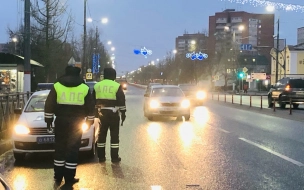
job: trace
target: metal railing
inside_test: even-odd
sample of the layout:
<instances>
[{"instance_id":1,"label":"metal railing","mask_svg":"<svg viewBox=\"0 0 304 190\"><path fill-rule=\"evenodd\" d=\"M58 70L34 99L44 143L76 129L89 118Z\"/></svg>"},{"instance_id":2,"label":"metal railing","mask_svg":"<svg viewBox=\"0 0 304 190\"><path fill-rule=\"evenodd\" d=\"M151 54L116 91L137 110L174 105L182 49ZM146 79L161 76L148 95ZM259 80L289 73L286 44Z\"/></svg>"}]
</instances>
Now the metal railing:
<instances>
[{"instance_id":1,"label":"metal railing","mask_svg":"<svg viewBox=\"0 0 304 190\"><path fill-rule=\"evenodd\" d=\"M12 125L14 124L16 119L17 119L13 111L17 108L23 108L26 103L29 99L32 93L30 92L26 92L28 93L13 93L1 94L0 97L0 140L3 139L7 138L11 135L12 129Z\"/></svg>"},{"instance_id":2,"label":"metal railing","mask_svg":"<svg viewBox=\"0 0 304 190\"><path fill-rule=\"evenodd\" d=\"M243 103L243 98L244 96L249 97L249 103L249 107L259 107L260 109L267 108L265 107L263 105L263 97L269 97L265 95L240 95L228 94L212 93L211 95L211 99L219 102L220 101L227 103L227 102L229 103L243 105L248 105ZM293 103L292 98L290 98L289 101L289 106L288 111L289 109L289 115L292 115ZM252 97L257 97L259 100L259 105L257 106L253 106L253 101ZM278 103L278 100L276 99L273 100L273 105L270 109L274 110L272 111L275 112L276 112L276 103ZM239 102L236 102L235 100L236 98L234 97L239 97ZM229 96L230 100L227 98L227 94ZM224 96L222 99L219 97ZM266 107L268 108L270 107Z\"/></svg>"}]
</instances>

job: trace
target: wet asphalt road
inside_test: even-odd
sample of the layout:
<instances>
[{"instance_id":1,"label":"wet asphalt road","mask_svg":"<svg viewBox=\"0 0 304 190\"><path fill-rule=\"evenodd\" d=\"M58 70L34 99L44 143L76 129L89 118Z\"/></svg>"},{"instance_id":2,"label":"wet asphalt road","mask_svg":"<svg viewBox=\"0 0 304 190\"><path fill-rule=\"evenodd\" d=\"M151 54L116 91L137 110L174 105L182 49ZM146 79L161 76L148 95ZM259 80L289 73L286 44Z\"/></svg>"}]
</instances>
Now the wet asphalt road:
<instances>
[{"instance_id":1,"label":"wet asphalt road","mask_svg":"<svg viewBox=\"0 0 304 190\"><path fill-rule=\"evenodd\" d=\"M109 154L106 163L99 164L97 158L89 160L81 155L76 177L80 177L80 182L74 185L72 189L87 190L113 190L117 189L128 190L146 190L212 189L218 190L253 189L304 189L304 126L302 122L280 118L221 105L214 102L209 102L202 106L194 108L189 122L177 121L173 118L148 121L143 115L142 110L144 90L134 87L130 87L126 92L127 102L127 118L121 130L120 155L123 161L119 164L111 164ZM53 178L53 165L52 154L33 154L28 156L25 162L8 166L3 174L13 188L17 190L22 189L38 190L51 189L66 189L62 187L54 187Z\"/></svg>"}]
</instances>

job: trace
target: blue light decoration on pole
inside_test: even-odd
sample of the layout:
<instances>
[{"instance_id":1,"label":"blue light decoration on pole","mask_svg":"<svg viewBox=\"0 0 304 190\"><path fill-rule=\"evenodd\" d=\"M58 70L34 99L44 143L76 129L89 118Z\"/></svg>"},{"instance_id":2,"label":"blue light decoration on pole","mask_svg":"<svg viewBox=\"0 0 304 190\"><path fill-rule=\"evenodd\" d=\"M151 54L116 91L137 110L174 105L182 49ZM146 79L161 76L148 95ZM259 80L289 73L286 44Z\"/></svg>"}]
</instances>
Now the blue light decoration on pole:
<instances>
[{"instance_id":1,"label":"blue light decoration on pole","mask_svg":"<svg viewBox=\"0 0 304 190\"><path fill-rule=\"evenodd\" d=\"M99 73L99 66L100 68L99 64L100 54L93 54L92 61L92 65L93 63L92 68L92 73L95 74Z\"/></svg>"},{"instance_id":2,"label":"blue light decoration on pole","mask_svg":"<svg viewBox=\"0 0 304 190\"><path fill-rule=\"evenodd\" d=\"M134 54L139 55L143 55L146 59L148 55L152 55L152 50L150 50L145 47L143 48L139 49L141 50L137 49L134 49Z\"/></svg>"},{"instance_id":3,"label":"blue light decoration on pole","mask_svg":"<svg viewBox=\"0 0 304 190\"><path fill-rule=\"evenodd\" d=\"M190 58L192 60L203 60L208 58L208 55L204 53L200 52L196 53L197 52L191 52L193 53L188 53L186 54L186 58Z\"/></svg>"}]
</instances>

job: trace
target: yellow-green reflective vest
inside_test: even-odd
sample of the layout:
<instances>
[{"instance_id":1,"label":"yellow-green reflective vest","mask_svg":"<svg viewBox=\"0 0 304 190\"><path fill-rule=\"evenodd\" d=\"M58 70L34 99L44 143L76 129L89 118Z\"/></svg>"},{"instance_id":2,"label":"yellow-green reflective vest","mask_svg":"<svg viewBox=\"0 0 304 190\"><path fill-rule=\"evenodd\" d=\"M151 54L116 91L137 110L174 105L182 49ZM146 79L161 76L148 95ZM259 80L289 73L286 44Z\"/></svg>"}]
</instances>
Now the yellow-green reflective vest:
<instances>
[{"instance_id":1,"label":"yellow-green reflective vest","mask_svg":"<svg viewBox=\"0 0 304 190\"><path fill-rule=\"evenodd\" d=\"M80 84L79 86L75 87L67 87L58 82L54 84L54 87L57 94L57 102L58 104L73 105L84 105L85 103L85 97L87 96L89 88L88 86L84 84Z\"/></svg>"},{"instance_id":2,"label":"yellow-green reflective vest","mask_svg":"<svg viewBox=\"0 0 304 190\"><path fill-rule=\"evenodd\" d=\"M103 99L112 100L116 100L116 94L119 88L120 84L112 80L105 79L101 81L94 85L94 87L96 99Z\"/></svg>"}]
</instances>

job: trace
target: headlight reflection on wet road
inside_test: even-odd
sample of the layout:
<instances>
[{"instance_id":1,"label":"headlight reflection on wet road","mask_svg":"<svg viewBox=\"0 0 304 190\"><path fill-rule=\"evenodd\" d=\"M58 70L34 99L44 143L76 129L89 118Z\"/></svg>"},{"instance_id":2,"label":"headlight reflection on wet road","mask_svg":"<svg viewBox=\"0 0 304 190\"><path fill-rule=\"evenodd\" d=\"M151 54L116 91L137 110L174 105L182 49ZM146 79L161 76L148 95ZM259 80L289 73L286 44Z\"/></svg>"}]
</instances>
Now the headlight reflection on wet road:
<instances>
[{"instance_id":1,"label":"headlight reflection on wet road","mask_svg":"<svg viewBox=\"0 0 304 190\"><path fill-rule=\"evenodd\" d=\"M155 141L157 141L159 139L161 132L161 125L158 123L150 123L147 130L148 130L148 133L151 138Z\"/></svg>"},{"instance_id":2,"label":"headlight reflection on wet road","mask_svg":"<svg viewBox=\"0 0 304 190\"><path fill-rule=\"evenodd\" d=\"M179 132L182 142L185 147L189 147L190 146L193 139L194 139L195 135L194 131L193 126L190 122L183 122L179 127Z\"/></svg>"},{"instance_id":3,"label":"headlight reflection on wet road","mask_svg":"<svg viewBox=\"0 0 304 190\"><path fill-rule=\"evenodd\" d=\"M13 185L13 189L19 190L24 189L26 189L26 176L22 174L23 175L18 175L14 178Z\"/></svg>"},{"instance_id":4,"label":"headlight reflection on wet road","mask_svg":"<svg viewBox=\"0 0 304 190\"><path fill-rule=\"evenodd\" d=\"M196 107L193 112L194 121L198 124L201 125L205 125L208 121L210 117L209 112L209 110L205 107Z\"/></svg>"}]
</instances>

